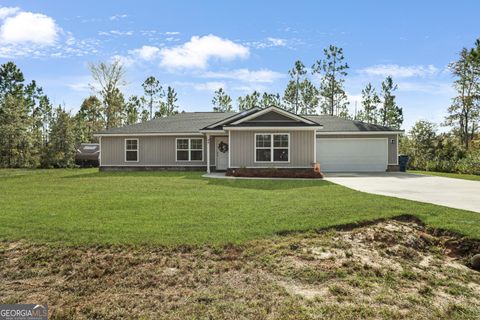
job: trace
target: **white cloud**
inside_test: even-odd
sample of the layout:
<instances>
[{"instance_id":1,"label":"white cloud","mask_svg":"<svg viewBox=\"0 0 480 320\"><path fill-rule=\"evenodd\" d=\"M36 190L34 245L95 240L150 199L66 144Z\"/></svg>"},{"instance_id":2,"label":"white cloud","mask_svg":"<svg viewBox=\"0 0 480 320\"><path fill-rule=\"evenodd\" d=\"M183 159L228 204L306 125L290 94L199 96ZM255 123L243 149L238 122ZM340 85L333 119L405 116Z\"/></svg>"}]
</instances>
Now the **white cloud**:
<instances>
[{"instance_id":1,"label":"white cloud","mask_svg":"<svg viewBox=\"0 0 480 320\"><path fill-rule=\"evenodd\" d=\"M110 31L102 31L98 32L99 35L104 36L129 36L133 35L133 31L126 31L112 30Z\"/></svg>"},{"instance_id":2,"label":"white cloud","mask_svg":"<svg viewBox=\"0 0 480 320\"><path fill-rule=\"evenodd\" d=\"M123 66L128 67L134 64L135 62L135 61L132 57L119 55L115 55L111 57L111 61L113 62L115 61L119 61Z\"/></svg>"},{"instance_id":3,"label":"white cloud","mask_svg":"<svg viewBox=\"0 0 480 320\"><path fill-rule=\"evenodd\" d=\"M166 34L164 35L176 35L180 34L180 32L174 31L168 31L164 33Z\"/></svg>"},{"instance_id":4,"label":"white cloud","mask_svg":"<svg viewBox=\"0 0 480 320\"><path fill-rule=\"evenodd\" d=\"M157 57L160 50L158 47L157 47L145 45L140 48L129 51L129 53L143 60L150 61L156 58Z\"/></svg>"},{"instance_id":5,"label":"white cloud","mask_svg":"<svg viewBox=\"0 0 480 320\"><path fill-rule=\"evenodd\" d=\"M193 84L194 89L201 91L215 91L219 89L220 88L226 88L226 84L223 82L206 82L204 83L197 83Z\"/></svg>"},{"instance_id":6,"label":"white cloud","mask_svg":"<svg viewBox=\"0 0 480 320\"><path fill-rule=\"evenodd\" d=\"M268 91L268 88L266 86L256 83L254 83L250 85L244 85L234 86L230 89L233 91L236 91L241 93L242 94L250 94L254 91L262 92L267 91Z\"/></svg>"},{"instance_id":7,"label":"white cloud","mask_svg":"<svg viewBox=\"0 0 480 320\"><path fill-rule=\"evenodd\" d=\"M226 88L227 84L223 82L219 81L205 82L189 82L177 81L172 84L177 87L187 87L192 88L198 91L208 91L212 92L217 90L220 88Z\"/></svg>"},{"instance_id":8,"label":"white cloud","mask_svg":"<svg viewBox=\"0 0 480 320\"><path fill-rule=\"evenodd\" d=\"M207 67L208 63L211 59L230 60L237 58L245 58L249 56L249 49L244 46L211 34L206 36L194 36L187 42L182 45L175 47L162 49L160 52L161 60L161 66L174 69L179 68L198 68L203 69Z\"/></svg>"},{"instance_id":9,"label":"white cloud","mask_svg":"<svg viewBox=\"0 0 480 320\"><path fill-rule=\"evenodd\" d=\"M73 56L97 55L100 41L92 38L88 39L76 39L71 32L65 31L57 25L53 18L43 14L23 11L18 8L8 8L4 7L0 9L0 57L10 59L17 57L44 57L48 56L56 58L63 58Z\"/></svg>"},{"instance_id":10,"label":"white cloud","mask_svg":"<svg viewBox=\"0 0 480 320\"><path fill-rule=\"evenodd\" d=\"M17 7L0 7L0 19L2 20L9 16L13 15L19 11L20 9Z\"/></svg>"},{"instance_id":11,"label":"white cloud","mask_svg":"<svg viewBox=\"0 0 480 320\"><path fill-rule=\"evenodd\" d=\"M354 106L355 104L356 101L357 103L357 107L360 107L362 99L362 94L353 94L349 92L346 92L348 102L349 102L351 106Z\"/></svg>"},{"instance_id":12,"label":"white cloud","mask_svg":"<svg viewBox=\"0 0 480 320\"><path fill-rule=\"evenodd\" d=\"M419 77L432 76L437 74L441 71L433 65L421 66L423 65L402 66L395 64L383 64L381 65L376 65L372 66L359 70L359 72L367 75L376 76L383 76L381 77L391 76L395 78L402 78Z\"/></svg>"},{"instance_id":13,"label":"white cloud","mask_svg":"<svg viewBox=\"0 0 480 320\"><path fill-rule=\"evenodd\" d=\"M452 97L456 94L452 83L448 82L432 81L425 82L421 82L399 81L398 84L398 90L406 92L415 92L424 93L441 96Z\"/></svg>"},{"instance_id":14,"label":"white cloud","mask_svg":"<svg viewBox=\"0 0 480 320\"><path fill-rule=\"evenodd\" d=\"M116 15L110 16L109 19L110 20L112 21L126 18L129 16L126 14L118 14Z\"/></svg>"},{"instance_id":15,"label":"white cloud","mask_svg":"<svg viewBox=\"0 0 480 320\"><path fill-rule=\"evenodd\" d=\"M267 39L271 44L273 46L286 46L287 42L285 39L269 37Z\"/></svg>"},{"instance_id":16,"label":"white cloud","mask_svg":"<svg viewBox=\"0 0 480 320\"><path fill-rule=\"evenodd\" d=\"M246 42L245 45L255 48L260 49L275 47L285 47L290 43L297 41L294 39L287 40L287 39L271 37L267 37L266 40L260 41Z\"/></svg>"},{"instance_id":17,"label":"white cloud","mask_svg":"<svg viewBox=\"0 0 480 320\"><path fill-rule=\"evenodd\" d=\"M87 92L91 91L91 88L88 83L88 80L84 82L79 82L67 84L67 87L75 91L82 92Z\"/></svg>"},{"instance_id":18,"label":"white cloud","mask_svg":"<svg viewBox=\"0 0 480 320\"><path fill-rule=\"evenodd\" d=\"M28 12L20 12L14 15L6 17L0 28L0 43L8 44L31 43L39 45L53 45L57 39L60 29L52 18L43 14Z\"/></svg>"},{"instance_id":19,"label":"white cloud","mask_svg":"<svg viewBox=\"0 0 480 320\"><path fill-rule=\"evenodd\" d=\"M221 72L207 72L202 76L209 78L216 78L231 79L238 80L246 82L261 83L271 83L286 76L284 74L273 71L266 69L257 70L253 71L248 69L237 69L229 71Z\"/></svg>"}]
</instances>

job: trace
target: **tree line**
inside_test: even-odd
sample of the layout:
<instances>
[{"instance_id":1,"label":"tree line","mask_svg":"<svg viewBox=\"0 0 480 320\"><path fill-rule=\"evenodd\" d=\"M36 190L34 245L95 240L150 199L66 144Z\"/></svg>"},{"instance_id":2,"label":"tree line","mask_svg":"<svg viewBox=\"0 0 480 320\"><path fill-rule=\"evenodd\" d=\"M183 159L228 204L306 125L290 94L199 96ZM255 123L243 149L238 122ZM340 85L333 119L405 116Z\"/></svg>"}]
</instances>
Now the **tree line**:
<instances>
[{"instance_id":1,"label":"tree line","mask_svg":"<svg viewBox=\"0 0 480 320\"><path fill-rule=\"evenodd\" d=\"M480 174L480 135L479 131L480 125L480 39L478 39L472 48L463 48L460 52L457 60L449 64L449 68L454 78L454 87L456 92L443 123L438 124L425 120L418 121L401 141L400 151L410 157L410 168L420 170ZM447 127L448 131L439 133L439 126Z\"/></svg>"},{"instance_id":2,"label":"tree line","mask_svg":"<svg viewBox=\"0 0 480 320\"><path fill-rule=\"evenodd\" d=\"M403 109L397 105L395 93L397 86L389 75L381 84L381 90L379 95L372 84L368 83L362 91L361 110L351 114L348 108L349 103L344 87L345 79L348 74L349 67L345 60L342 48L331 45L323 51L323 57L315 61L309 71L302 61L297 60L292 69L288 71L290 78L282 96L278 93L262 93L255 91L247 95L238 97L237 102L237 110L241 111L254 107L264 108L274 105L294 113L307 115L316 114L323 114L358 120L369 123L378 124L394 128L400 128L403 122ZM215 91L212 101L214 112L227 112L234 111L233 100L222 87ZM317 87L312 81L311 77L320 79Z\"/></svg>"},{"instance_id":3,"label":"tree line","mask_svg":"<svg viewBox=\"0 0 480 320\"><path fill-rule=\"evenodd\" d=\"M81 142L96 142L93 133L106 129L172 115L179 112L177 93L172 87L164 88L156 77L150 76L142 83L143 95L133 95L126 98L122 91L126 84L124 68L118 60L111 63L90 64L89 68L94 81L91 85L94 94L84 99L78 111L74 115L62 106L54 106L35 80L27 83L21 70L11 61L0 66L0 167L73 167L76 148ZM480 40L471 48L462 48L457 60L451 63L449 67L455 80L453 84L457 94L453 99L444 122L438 125L425 120L418 121L401 140L400 152L410 156L410 167L416 169L480 174ZM343 50L334 46L325 49L322 59L317 60L308 71L302 61L296 61L289 73L290 79L283 94L253 92L237 99L237 110L275 105L298 114L327 114L397 128L403 123L403 110L397 105L395 93L397 86L390 76L381 83L379 91L369 82L362 91L361 109L353 115L349 113L344 84L349 66L344 60ZM234 111L232 98L221 88L215 92L212 102L214 112ZM447 127L447 132L438 133L439 126ZM317 85L312 81L312 77L319 79Z\"/></svg>"},{"instance_id":4,"label":"tree line","mask_svg":"<svg viewBox=\"0 0 480 320\"><path fill-rule=\"evenodd\" d=\"M21 70L11 61L0 66L0 167L21 168L30 168L41 167L45 168L72 167L77 146L84 142L97 142L94 133L106 129L172 115L179 112L177 93L172 87L163 88L159 81L153 76L148 77L142 84L144 94L141 96L133 95L127 98L122 92L122 87L126 85L124 68L118 60L111 63L90 64L89 68L94 82L91 87L95 94L84 99L78 111L73 114L60 105L55 107L35 80L27 83Z\"/></svg>"}]
</instances>

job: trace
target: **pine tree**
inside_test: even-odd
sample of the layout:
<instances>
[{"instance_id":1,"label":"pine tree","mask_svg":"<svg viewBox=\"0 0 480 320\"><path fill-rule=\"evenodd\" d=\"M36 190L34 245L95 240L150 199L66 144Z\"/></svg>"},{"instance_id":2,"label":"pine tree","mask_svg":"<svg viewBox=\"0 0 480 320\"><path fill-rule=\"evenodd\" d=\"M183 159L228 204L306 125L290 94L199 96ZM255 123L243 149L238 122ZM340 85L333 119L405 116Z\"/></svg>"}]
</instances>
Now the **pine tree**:
<instances>
[{"instance_id":1,"label":"pine tree","mask_svg":"<svg viewBox=\"0 0 480 320\"><path fill-rule=\"evenodd\" d=\"M148 106L149 110L149 114L150 120L154 117L161 117L165 115L162 109L162 100L165 94L163 88L160 84L159 80L157 80L154 76L150 76L143 82L142 86L144 90L145 100Z\"/></svg>"},{"instance_id":2,"label":"pine tree","mask_svg":"<svg viewBox=\"0 0 480 320\"><path fill-rule=\"evenodd\" d=\"M298 110L297 108L297 113L307 115L311 114L315 114L318 106L319 101L318 97L319 93L316 87L307 79L304 79L300 85L300 104Z\"/></svg>"},{"instance_id":3,"label":"pine tree","mask_svg":"<svg viewBox=\"0 0 480 320\"><path fill-rule=\"evenodd\" d=\"M471 146L470 143L474 138L480 126L480 39L477 39L474 49L462 49L459 59L449 65L451 71L455 78L454 86L457 94L448 110L448 115L446 118L446 125L453 125L464 148L468 150Z\"/></svg>"},{"instance_id":4,"label":"pine tree","mask_svg":"<svg viewBox=\"0 0 480 320\"><path fill-rule=\"evenodd\" d=\"M284 94L284 100L286 104L286 109L291 112L296 113L300 113L301 97L301 83L305 80L305 76L307 73L305 66L300 60L297 60L294 65L294 68L288 71L289 75L290 75L291 79L288 84Z\"/></svg>"},{"instance_id":5,"label":"pine tree","mask_svg":"<svg viewBox=\"0 0 480 320\"><path fill-rule=\"evenodd\" d=\"M36 81L32 80L29 84L25 86L23 95L26 103L26 107L30 118L30 126L29 130L32 141L32 146L30 151L31 157L32 165L36 167L40 164L40 159L42 150L45 146L46 137L48 134L47 130L49 118L51 114L51 106L47 96L45 96L41 87L37 85Z\"/></svg>"},{"instance_id":6,"label":"pine tree","mask_svg":"<svg viewBox=\"0 0 480 320\"><path fill-rule=\"evenodd\" d=\"M131 95L133 96L130 96L125 106L125 124L129 125L137 123L139 119L140 113L140 111L142 107L142 103L141 99L137 96L135 95Z\"/></svg>"},{"instance_id":7,"label":"pine tree","mask_svg":"<svg viewBox=\"0 0 480 320\"><path fill-rule=\"evenodd\" d=\"M176 114L178 114L178 110L179 106L177 105L178 97L177 99L177 94L173 88L169 86L167 88L166 100L162 105L162 115L165 116L170 116Z\"/></svg>"},{"instance_id":8,"label":"pine tree","mask_svg":"<svg viewBox=\"0 0 480 320\"><path fill-rule=\"evenodd\" d=\"M296 82L292 80L291 79L288 83L283 95L284 109L290 112L295 112L297 91L296 93L297 87Z\"/></svg>"},{"instance_id":9,"label":"pine tree","mask_svg":"<svg viewBox=\"0 0 480 320\"><path fill-rule=\"evenodd\" d=\"M393 93L397 90L397 85L393 81L392 77L388 76L382 83L382 90L381 94L382 96L383 102L382 106L379 111L379 121L381 125L397 129L401 129L400 128L403 122L403 112L402 108L397 105L395 101L396 97Z\"/></svg>"},{"instance_id":10,"label":"pine tree","mask_svg":"<svg viewBox=\"0 0 480 320\"><path fill-rule=\"evenodd\" d=\"M213 111L216 112L229 112L233 111L232 100L230 96L226 94L222 87L220 88L214 92L214 96L212 99Z\"/></svg>"},{"instance_id":11,"label":"pine tree","mask_svg":"<svg viewBox=\"0 0 480 320\"><path fill-rule=\"evenodd\" d=\"M144 108L143 108L140 114L140 118L141 122L146 122L150 120L150 114L148 110Z\"/></svg>"},{"instance_id":12,"label":"pine tree","mask_svg":"<svg viewBox=\"0 0 480 320\"><path fill-rule=\"evenodd\" d=\"M74 159L76 150L74 128L74 121L72 117L59 106L55 111L50 128L50 135L47 147L42 159L42 166L49 168L61 168L72 167L76 164Z\"/></svg>"},{"instance_id":13,"label":"pine tree","mask_svg":"<svg viewBox=\"0 0 480 320\"><path fill-rule=\"evenodd\" d=\"M79 110L75 116L77 125L77 131L80 136L76 138L80 142L94 142L98 140L93 135L93 134L104 129L105 125L104 119L102 117L102 103L97 97L92 95L85 99L82 103Z\"/></svg>"},{"instance_id":14,"label":"pine tree","mask_svg":"<svg viewBox=\"0 0 480 320\"><path fill-rule=\"evenodd\" d=\"M369 82L362 91L362 102L361 102L363 109L357 115L357 119L364 122L373 124L377 124L377 112L378 112L377 108L381 101L374 87Z\"/></svg>"},{"instance_id":15,"label":"pine tree","mask_svg":"<svg viewBox=\"0 0 480 320\"><path fill-rule=\"evenodd\" d=\"M33 132L32 105L29 94L25 87L23 74L13 62L8 62L0 66L0 166L5 167L32 167L36 166L36 155L39 151L34 148L34 139L38 134ZM33 90L33 85L30 85L29 90Z\"/></svg>"},{"instance_id":16,"label":"pine tree","mask_svg":"<svg viewBox=\"0 0 480 320\"><path fill-rule=\"evenodd\" d=\"M30 132L30 118L28 114L25 99L20 95L8 93L0 100L0 167L28 167L35 166L31 156L32 144L32 140Z\"/></svg>"},{"instance_id":17,"label":"pine tree","mask_svg":"<svg viewBox=\"0 0 480 320\"><path fill-rule=\"evenodd\" d=\"M250 109L256 107L260 106L260 93L256 91L255 90L252 94L248 94L243 97L238 97L238 107L239 111L242 111Z\"/></svg>"},{"instance_id":18,"label":"pine tree","mask_svg":"<svg viewBox=\"0 0 480 320\"><path fill-rule=\"evenodd\" d=\"M342 117L349 117L347 97L343 86L344 82L344 78L347 74L348 64L344 62L343 49L332 45L330 45L328 49L324 49L324 60L317 60L315 64L312 67L312 74L317 74L322 75L319 92L321 97L320 106L323 114L336 115Z\"/></svg>"},{"instance_id":19,"label":"pine tree","mask_svg":"<svg viewBox=\"0 0 480 320\"><path fill-rule=\"evenodd\" d=\"M105 121L107 129L112 128L118 127L122 125L124 121L123 115L124 115L125 102L123 93L117 88L116 88L110 92L106 96L104 101L105 105Z\"/></svg>"},{"instance_id":20,"label":"pine tree","mask_svg":"<svg viewBox=\"0 0 480 320\"><path fill-rule=\"evenodd\" d=\"M31 113L30 117L31 123L31 128L30 132L32 136L32 162L35 167L40 166L41 155L43 152L43 150L46 146L48 139L48 129L49 123L51 119L52 113L52 106L47 96L42 94L39 98Z\"/></svg>"},{"instance_id":21,"label":"pine tree","mask_svg":"<svg viewBox=\"0 0 480 320\"><path fill-rule=\"evenodd\" d=\"M7 94L9 94L15 97L24 96L24 83L25 79L23 74L13 62L8 62L0 66L0 100L3 100Z\"/></svg>"},{"instance_id":22,"label":"pine tree","mask_svg":"<svg viewBox=\"0 0 480 320\"><path fill-rule=\"evenodd\" d=\"M281 98L279 93L273 94L265 92L264 92L259 102L259 106L262 108L267 108L273 106L280 108L284 108L283 104L282 103Z\"/></svg>"}]
</instances>

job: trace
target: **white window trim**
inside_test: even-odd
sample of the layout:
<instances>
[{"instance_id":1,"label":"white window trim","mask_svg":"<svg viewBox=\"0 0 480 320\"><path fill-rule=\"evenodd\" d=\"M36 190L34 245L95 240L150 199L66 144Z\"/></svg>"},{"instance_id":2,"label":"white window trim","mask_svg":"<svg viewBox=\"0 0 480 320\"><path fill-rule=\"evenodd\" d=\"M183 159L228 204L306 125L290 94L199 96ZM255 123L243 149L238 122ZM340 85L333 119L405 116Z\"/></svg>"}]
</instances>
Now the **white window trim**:
<instances>
[{"instance_id":1,"label":"white window trim","mask_svg":"<svg viewBox=\"0 0 480 320\"><path fill-rule=\"evenodd\" d=\"M272 133L255 133L254 136L254 163L290 163L290 154L291 156L290 149L291 141L290 137L290 133L287 133L276 132ZM257 148L256 143L256 137L259 135L270 135L271 144L270 148L271 154L271 160L269 161L257 161L256 156L257 152L257 149L269 149L261 147ZM274 147L274 135L287 135L288 137L288 148L280 147ZM288 149L288 161L274 161L274 150L277 149Z\"/></svg>"},{"instance_id":2,"label":"white window trim","mask_svg":"<svg viewBox=\"0 0 480 320\"><path fill-rule=\"evenodd\" d=\"M139 162L139 139L137 138L125 138L124 141L124 158L125 162ZM131 141L129 140L135 140L137 143L137 149L135 150L127 150L127 141ZM127 160L127 151L136 151L137 155L137 159L136 161L132 160Z\"/></svg>"},{"instance_id":3,"label":"white window trim","mask_svg":"<svg viewBox=\"0 0 480 320\"><path fill-rule=\"evenodd\" d=\"M195 137L196 138L176 138L175 141L175 161L178 162L203 162L204 160L204 152L205 154L204 147L204 139ZM191 160L191 151L202 151L202 159L200 160ZM191 140L201 140L202 144L201 149L191 149ZM188 151L188 160L179 160L177 159L178 151ZM178 149L177 146L178 146L177 141L180 140L188 140L188 149Z\"/></svg>"}]
</instances>

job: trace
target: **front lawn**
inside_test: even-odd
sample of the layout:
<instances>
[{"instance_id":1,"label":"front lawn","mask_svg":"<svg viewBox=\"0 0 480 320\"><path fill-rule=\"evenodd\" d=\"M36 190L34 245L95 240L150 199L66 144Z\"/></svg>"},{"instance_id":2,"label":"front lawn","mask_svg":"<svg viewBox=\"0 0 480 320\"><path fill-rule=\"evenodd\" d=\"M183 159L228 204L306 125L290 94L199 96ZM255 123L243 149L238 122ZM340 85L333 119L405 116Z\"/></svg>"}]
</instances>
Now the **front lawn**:
<instances>
[{"instance_id":1,"label":"front lawn","mask_svg":"<svg viewBox=\"0 0 480 320\"><path fill-rule=\"evenodd\" d=\"M438 172L424 171L409 170L408 172L410 173L437 176L452 178L453 178L476 181L480 181L480 175L467 174L453 173Z\"/></svg>"},{"instance_id":2,"label":"front lawn","mask_svg":"<svg viewBox=\"0 0 480 320\"><path fill-rule=\"evenodd\" d=\"M24 239L35 242L54 242L70 244L124 243L139 244L214 244L241 243L253 239L267 237L282 231L308 230L349 223L408 214L417 216L429 225L462 233L473 238L480 238L480 214L417 202L363 193L324 181L225 180L201 178L201 172L156 172L106 173L93 169L74 169L70 170L0 170L0 240L15 240Z\"/></svg>"}]
</instances>

